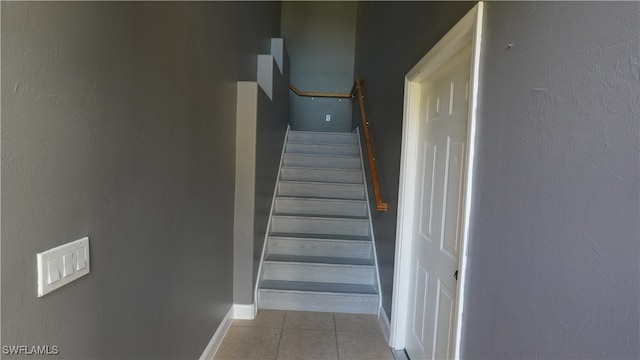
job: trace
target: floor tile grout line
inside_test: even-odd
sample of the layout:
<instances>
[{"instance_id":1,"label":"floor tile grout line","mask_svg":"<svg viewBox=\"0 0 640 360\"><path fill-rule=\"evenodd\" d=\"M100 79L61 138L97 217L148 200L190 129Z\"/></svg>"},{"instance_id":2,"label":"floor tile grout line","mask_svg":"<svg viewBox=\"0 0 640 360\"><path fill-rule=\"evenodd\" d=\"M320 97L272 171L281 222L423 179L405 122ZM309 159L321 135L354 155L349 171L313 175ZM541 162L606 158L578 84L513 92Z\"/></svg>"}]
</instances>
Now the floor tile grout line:
<instances>
[{"instance_id":1,"label":"floor tile grout line","mask_svg":"<svg viewBox=\"0 0 640 360\"><path fill-rule=\"evenodd\" d=\"M279 337L277 350L275 355L275 359L273 360L277 360L279 353L282 339L284 331L285 324L288 311L285 311L284 317L283 320Z\"/></svg>"},{"instance_id":2,"label":"floor tile grout line","mask_svg":"<svg viewBox=\"0 0 640 360\"><path fill-rule=\"evenodd\" d=\"M340 354L338 346L338 341L337 337L338 337L337 325L335 313L336 312L332 313L332 314L334 322L334 334L335 338L336 348L337 359L340 360Z\"/></svg>"},{"instance_id":3,"label":"floor tile grout line","mask_svg":"<svg viewBox=\"0 0 640 360\"><path fill-rule=\"evenodd\" d=\"M344 359L339 350L339 345L338 332L342 334L357 334L369 338L373 336L378 337L377 335L382 335L380 331L372 331L372 329L366 328L361 328L345 329L338 331L337 327L337 313L330 312L333 322L334 340L336 359L339 360ZM286 327L287 319L297 312L285 310L282 315L282 319L275 356L275 360L279 358L280 351L283 351L282 344L284 333ZM328 330L328 328L320 328L318 322L311 321L311 323L306 322L297 325L305 327L311 325L314 329L305 329L311 331L315 331ZM396 354L383 340L384 350L392 357L389 359L396 359ZM349 319L343 316L340 318L344 320ZM313 316L306 320L313 320ZM295 315L293 319L298 319ZM276 329L278 328L272 327L270 329ZM231 325L235 327L236 323ZM264 328L263 330L268 330L268 328ZM405 356L404 360L408 360ZM348 314L340 314L343 315L350 315ZM359 315L353 314L356 316L361 316ZM293 314L289 314L290 311ZM305 330L303 327L301 330Z\"/></svg>"}]
</instances>

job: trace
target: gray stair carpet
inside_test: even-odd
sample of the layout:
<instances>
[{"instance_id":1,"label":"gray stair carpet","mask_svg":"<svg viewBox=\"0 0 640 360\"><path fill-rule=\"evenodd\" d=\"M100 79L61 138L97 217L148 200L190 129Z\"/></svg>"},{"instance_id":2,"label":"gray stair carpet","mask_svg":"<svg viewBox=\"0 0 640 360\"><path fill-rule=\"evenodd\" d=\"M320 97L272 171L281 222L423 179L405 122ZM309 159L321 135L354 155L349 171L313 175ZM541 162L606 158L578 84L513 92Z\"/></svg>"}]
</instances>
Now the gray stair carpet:
<instances>
[{"instance_id":1,"label":"gray stair carpet","mask_svg":"<svg viewBox=\"0 0 640 360\"><path fill-rule=\"evenodd\" d=\"M378 285L366 198L362 163L357 136L353 133L339 133L290 131L285 148L270 227L262 267L258 292L258 308L272 309L376 314L379 306Z\"/></svg>"}]
</instances>

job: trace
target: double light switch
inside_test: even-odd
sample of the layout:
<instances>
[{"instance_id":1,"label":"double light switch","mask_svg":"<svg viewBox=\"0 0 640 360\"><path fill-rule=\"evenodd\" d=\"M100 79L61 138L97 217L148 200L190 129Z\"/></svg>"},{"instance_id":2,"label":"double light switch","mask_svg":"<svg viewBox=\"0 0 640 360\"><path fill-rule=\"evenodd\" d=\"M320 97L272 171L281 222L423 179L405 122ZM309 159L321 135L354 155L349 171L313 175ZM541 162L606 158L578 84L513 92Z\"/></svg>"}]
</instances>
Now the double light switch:
<instances>
[{"instance_id":1,"label":"double light switch","mask_svg":"<svg viewBox=\"0 0 640 360\"><path fill-rule=\"evenodd\" d=\"M90 268L89 255L89 237L80 239L37 254L38 282L38 298L89 273Z\"/></svg>"}]
</instances>

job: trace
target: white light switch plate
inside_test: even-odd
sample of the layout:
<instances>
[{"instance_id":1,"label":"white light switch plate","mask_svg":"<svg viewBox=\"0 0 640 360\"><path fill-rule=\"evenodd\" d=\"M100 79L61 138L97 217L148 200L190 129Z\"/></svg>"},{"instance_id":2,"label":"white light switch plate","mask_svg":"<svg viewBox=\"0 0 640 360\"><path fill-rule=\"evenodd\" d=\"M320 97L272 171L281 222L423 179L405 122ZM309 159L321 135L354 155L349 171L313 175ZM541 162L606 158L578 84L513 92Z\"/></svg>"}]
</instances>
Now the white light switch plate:
<instances>
[{"instance_id":1,"label":"white light switch plate","mask_svg":"<svg viewBox=\"0 0 640 360\"><path fill-rule=\"evenodd\" d=\"M90 272L89 249L89 237L80 239L37 254L38 290L38 298L85 275Z\"/></svg>"}]
</instances>

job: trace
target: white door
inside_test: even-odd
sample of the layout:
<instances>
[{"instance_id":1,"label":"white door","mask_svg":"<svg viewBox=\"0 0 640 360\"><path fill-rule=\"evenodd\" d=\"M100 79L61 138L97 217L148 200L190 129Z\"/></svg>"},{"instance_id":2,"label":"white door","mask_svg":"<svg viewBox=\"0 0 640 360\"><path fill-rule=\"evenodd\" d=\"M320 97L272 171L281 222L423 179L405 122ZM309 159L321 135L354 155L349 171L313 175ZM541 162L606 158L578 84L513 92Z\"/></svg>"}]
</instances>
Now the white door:
<instances>
[{"instance_id":1,"label":"white door","mask_svg":"<svg viewBox=\"0 0 640 360\"><path fill-rule=\"evenodd\" d=\"M411 360L426 359L447 359L453 357L453 346L458 264L462 223L462 204L469 106L469 85L471 65L471 45L469 44L445 62L420 83L420 111L417 140L416 183L410 261L409 303L406 334L406 350Z\"/></svg>"}]
</instances>

